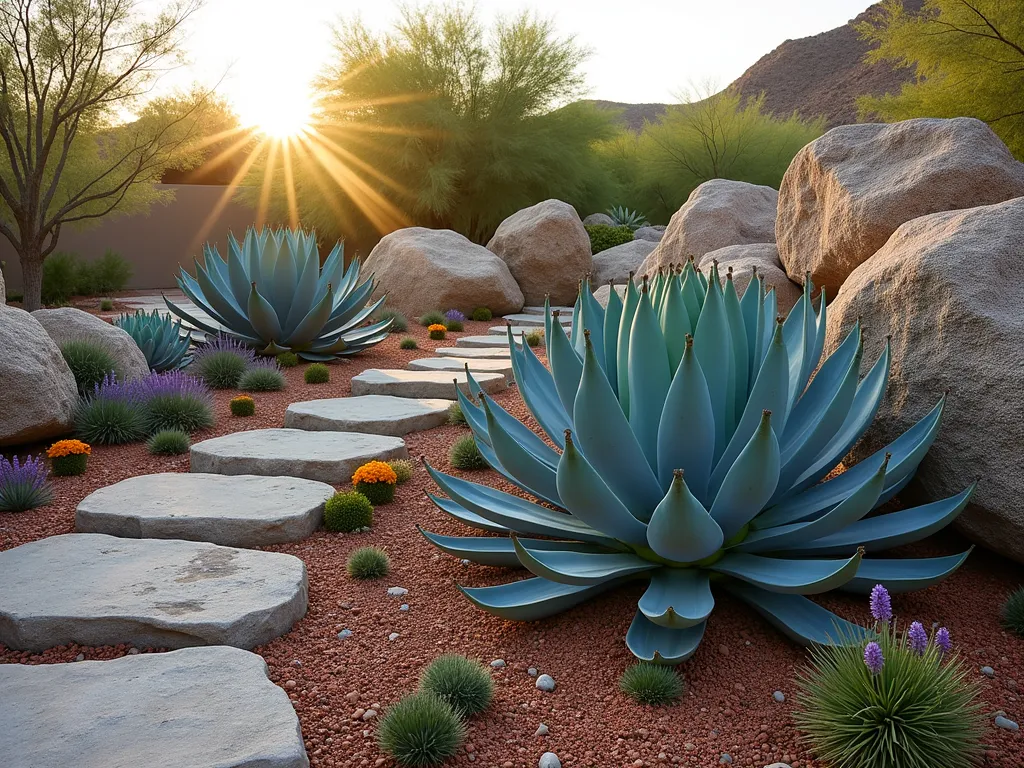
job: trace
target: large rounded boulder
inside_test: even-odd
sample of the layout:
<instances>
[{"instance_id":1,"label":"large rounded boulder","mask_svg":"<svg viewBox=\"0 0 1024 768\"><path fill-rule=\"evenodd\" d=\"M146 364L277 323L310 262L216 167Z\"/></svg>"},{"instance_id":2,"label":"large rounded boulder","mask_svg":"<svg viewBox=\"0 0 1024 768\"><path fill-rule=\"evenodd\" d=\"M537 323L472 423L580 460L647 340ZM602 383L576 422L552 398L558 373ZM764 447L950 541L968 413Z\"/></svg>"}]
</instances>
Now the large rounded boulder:
<instances>
[{"instance_id":1,"label":"large rounded boulder","mask_svg":"<svg viewBox=\"0 0 1024 768\"><path fill-rule=\"evenodd\" d=\"M106 351L114 359L116 375L120 378L132 379L144 377L150 372L145 356L134 340L126 331L84 311L71 307L37 310L31 314L44 328L58 348L71 341L88 342Z\"/></svg>"},{"instance_id":2,"label":"large rounded boulder","mask_svg":"<svg viewBox=\"0 0 1024 768\"><path fill-rule=\"evenodd\" d=\"M1024 474L1020 469L1020 451L1024 441L1024 412L1020 403L1024 387L1024 282L1020 278L1021 256L1024 252L1024 197L999 204L924 216L900 226L879 251L853 271L828 309L826 351L834 350L860 316L866 334L864 368L876 359L890 335L892 354L888 393L869 432L853 452L858 460L890 442L916 422L948 392L939 433L912 483L901 495L914 501L931 501L955 495L977 480L978 489L957 524L975 541L1024 563Z\"/></svg>"},{"instance_id":3,"label":"large rounded boulder","mask_svg":"<svg viewBox=\"0 0 1024 768\"><path fill-rule=\"evenodd\" d=\"M505 262L521 289L527 304L536 305L543 304L546 295L550 295L551 305L573 305L578 294L579 281L592 270L592 261L590 239L575 209L565 202L550 199L516 212L502 222L486 247Z\"/></svg>"},{"instance_id":4,"label":"large rounded boulder","mask_svg":"<svg viewBox=\"0 0 1024 768\"><path fill-rule=\"evenodd\" d=\"M467 314L479 307L486 307L498 315L518 312L524 305L523 294L505 263L490 251L453 231L413 227L398 230L387 235L373 248L362 268L365 274L373 274L377 282L374 292L374 299L387 294L386 306L410 316L418 316L432 310L457 309Z\"/></svg>"},{"instance_id":5,"label":"large rounded boulder","mask_svg":"<svg viewBox=\"0 0 1024 768\"><path fill-rule=\"evenodd\" d=\"M656 243L647 240L637 239L603 250L593 255L593 270L591 280L591 285L598 286L609 282L620 284L627 282L629 274L637 272L643 262L656 246Z\"/></svg>"},{"instance_id":6,"label":"large rounded boulder","mask_svg":"<svg viewBox=\"0 0 1024 768\"><path fill-rule=\"evenodd\" d=\"M707 253L700 261L698 265L705 274L709 274L713 264L717 261L721 279L724 283L731 268L735 290L741 297L756 271L762 278L766 291L775 288L778 312L786 315L802 294L801 287L791 282L779 264L777 246L773 243L761 243L729 246Z\"/></svg>"},{"instance_id":7,"label":"large rounded boulder","mask_svg":"<svg viewBox=\"0 0 1024 768\"><path fill-rule=\"evenodd\" d=\"M780 187L776 235L781 261L792 280L802 283L808 271L815 285L825 288L828 296L833 297L852 271L883 246L901 224L934 212L964 209L1001 202L1024 194L1024 165L1015 160L1005 145L985 123L973 118L940 119L922 118L891 124L861 124L836 127L800 150L787 170Z\"/></svg>"},{"instance_id":8,"label":"large rounded boulder","mask_svg":"<svg viewBox=\"0 0 1024 768\"><path fill-rule=\"evenodd\" d=\"M41 324L29 313L17 308L0 306L0 390L4 401L0 407L0 447L40 441L65 434L71 430L77 398L77 390L74 378L60 351Z\"/></svg>"},{"instance_id":9,"label":"large rounded boulder","mask_svg":"<svg viewBox=\"0 0 1024 768\"><path fill-rule=\"evenodd\" d=\"M673 216L656 248L645 261L641 268L643 274L652 275L660 269L673 264L683 264L691 255L698 261L709 252L731 245L775 242L775 224L778 192L770 187L723 179L712 179L698 186L689 196L686 202Z\"/></svg>"}]
</instances>

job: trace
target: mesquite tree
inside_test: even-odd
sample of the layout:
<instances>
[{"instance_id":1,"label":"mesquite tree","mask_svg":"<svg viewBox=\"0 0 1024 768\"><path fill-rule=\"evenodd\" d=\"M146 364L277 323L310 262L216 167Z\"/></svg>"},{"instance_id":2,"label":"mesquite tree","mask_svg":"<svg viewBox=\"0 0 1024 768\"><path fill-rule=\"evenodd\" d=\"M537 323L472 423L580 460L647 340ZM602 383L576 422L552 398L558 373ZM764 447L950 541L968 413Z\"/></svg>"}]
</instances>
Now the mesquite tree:
<instances>
[{"instance_id":1,"label":"mesquite tree","mask_svg":"<svg viewBox=\"0 0 1024 768\"><path fill-rule=\"evenodd\" d=\"M148 98L159 76L177 61L186 21L203 0L173 0L155 16L142 14L139 0L3 0L0 6L0 155L9 162L0 162L0 231L18 252L23 270L25 309L32 311L40 306L43 260L55 249L63 225L93 221L113 212L128 213L143 210L166 194L153 185L168 164L183 165L193 153L209 93L194 92L186 97Z\"/></svg>"}]
</instances>

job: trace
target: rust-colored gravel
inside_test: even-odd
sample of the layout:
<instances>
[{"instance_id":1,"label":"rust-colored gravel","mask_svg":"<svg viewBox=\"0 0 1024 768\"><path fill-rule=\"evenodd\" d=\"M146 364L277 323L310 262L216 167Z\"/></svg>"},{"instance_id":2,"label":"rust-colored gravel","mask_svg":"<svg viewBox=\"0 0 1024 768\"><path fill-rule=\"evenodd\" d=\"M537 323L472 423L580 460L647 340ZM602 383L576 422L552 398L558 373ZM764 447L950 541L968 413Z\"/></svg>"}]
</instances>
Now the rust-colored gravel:
<instances>
[{"instance_id":1,"label":"rust-colored gravel","mask_svg":"<svg viewBox=\"0 0 1024 768\"><path fill-rule=\"evenodd\" d=\"M819 766L800 744L791 722L795 672L807 655L742 604L721 595L699 652L679 668L687 683L684 698L675 707L649 708L635 704L617 691L618 677L632 659L623 642L642 587L625 588L538 624L508 623L474 608L454 587L455 582L476 586L506 581L515 575L479 566L465 567L423 540L415 526L451 535L468 531L433 507L424 494L432 485L420 465L411 481L400 487L394 503L378 508L372 533L340 535L320 531L303 542L269 548L301 557L309 569L309 612L288 635L255 650L266 658L273 680L285 688L297 708L312 766L391 766L373 740L374 723L354 718L356 711L389 704L415 687L421 669L438 654L457 651L485 662L503 658L508 666L493 670L497 695L490 710L471 720L465 751L450 764L533 768L544 751L556 751L564 766L640 766L664 764L713 768L727 751L737 766L763 766L779 760L804 768ZM1024 719L1017 681L1024 673L1024 641L1008 634L999 625L998 608L1007 593L1024 581L1024 568L979 549L951 580L928 590L892 598L899 617L946 624L971 667L993 666L997 677L984 680L985 698L992 711L1003 710L1015 721ZM133 475L161 471L188 471L188 458L155 458L141 444L94 450L86 476L54 479L56 501L46 508L0 518L0 550L42 537L73 531L74 507L90 491ZM457 337L434 343L418 325L354 359L332 366L329 385L305 385L301 367L287 370L287 391L257 395L257 415L248 419L231 418L226 404L234 392L217 393L217 426L194 440L238 430L280 426L288 402L349 394L349 377L369 367L400 367ZM59 647L38 655L0 648L0 662L45 663L114 658L128 653L128 647ZM393 573L380 581L358 582L348 579L343 564L351 549L374 543L390 553ZM445 427L406 436L410 453L448 471L447 449L463 429ZM1024 741L1020 735L989 727L987 766L1014 768L1024 765ZM967 543L954 533L945 532L909 550L925 556L961 551ZM821 602L849 619L865 619L866 600L834 593ZM526 670L531 666L556 678L554 693L538 692ZM527 415L514 388L495 398L521 418ZM418 338L420 350L400 350L397 343L407 334ZM410 593L400 600L386 596L387 586L404 586ZM468 323L465 334L483 334L492 323ZM458 473L497 483L495 472ZM550 736L533 736L541 722L550 728ZM776 689L788 695L781 705L771 698ZM336 635L346 627L355 633L343 641Z\"/></svg>"}]
</instances>

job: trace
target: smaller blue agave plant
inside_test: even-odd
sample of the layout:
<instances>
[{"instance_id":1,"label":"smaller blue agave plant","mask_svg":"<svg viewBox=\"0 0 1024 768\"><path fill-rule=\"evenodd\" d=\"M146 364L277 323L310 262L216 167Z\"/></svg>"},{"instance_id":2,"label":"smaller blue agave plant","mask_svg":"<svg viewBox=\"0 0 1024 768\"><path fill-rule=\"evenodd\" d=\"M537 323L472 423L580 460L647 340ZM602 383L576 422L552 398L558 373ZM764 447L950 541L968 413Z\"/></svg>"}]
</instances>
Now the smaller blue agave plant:
<instances>
[{"instance_id":1,"label":"smaller blue agave plant","mask_svg":"<svg viewBox=\"0 0 1024 768\"><path fill-rule=\"evenodd\" d=\"M622 206L616 206L609 209L607 213L613 221L614 226L627 226L634 231L647 224L647 220L645 216L638 211L632 210Z\"/></svg>"},{"instance_id":2,"label":"smaller blue agave plant","mask_svg":"<svg viewBox=\"0 0 1024 768\"><path fill-rule=\"evenodd\" d=\"M150 315L139 309L133 314L124 314L115 319L114 324L126 331L133 339L142 351L151 370L161 372L183 368L190 362L189 352L191 343L189 332L183 328L181 320L173 321L165 315L161 315L158 310L153 310Z\"/></svg>"}]
</instances>

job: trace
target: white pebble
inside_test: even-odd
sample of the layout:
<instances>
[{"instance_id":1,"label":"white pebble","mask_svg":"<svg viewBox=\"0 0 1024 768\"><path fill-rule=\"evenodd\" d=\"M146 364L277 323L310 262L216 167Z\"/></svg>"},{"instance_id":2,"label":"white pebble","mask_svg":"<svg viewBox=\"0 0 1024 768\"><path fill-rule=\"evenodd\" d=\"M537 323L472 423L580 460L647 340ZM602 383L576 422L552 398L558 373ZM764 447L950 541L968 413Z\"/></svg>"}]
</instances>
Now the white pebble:
<instances>
[{"instance_id":1,"label":"white pebble","mask_svg":"<svg viewBox=\"0 0 1024 768\"><path fill-rule=\"evenodd\" d=\"M990 678L995 678L995 673L994 669L990 666L982 666L980 669L980 673Z\"/></svg>"},{"instance_id":2,"label":"white pebble","mask_svg":"<svg viewBox=\"0 0 1024 768\"><path fill-rule=\"evenodd\" d=\"M364 721L368 721L377 716L377 711L373 709L368 709L363 713L362 718Z\"/></svg>"},{"instance_id":3,"label":"white pebble","mask_svg":"<svg viewBox=\"0 0 1024 768\"><path fill-rule=\"evenodd\" d=\"M556 753L552 752L545 752L540 758L538 764L538 768L561 768L561 763Z\"/></svg>"},{"instance_id":4,"label":"white pebble","mask_svg":"<svg viewBox=\"0 0 1024 768\"><path fill-rule=\"evenodd\" d=\"M537 689L548 692L554 691L556 686L555 680L549 674L542 674L536 680L535 685Z\"/></svg>"},{"instance_id":5,"label":"white pebble","mask_svg":"<svg viewBox=\"0 0 1024 768\"><path fill-rule=\"evenodd\" d=\"M409 593L407 589L399 586L394 586L387 589L388 596L393 597L400 597L404 596Z\"/></svg>"},{"instance_id":6,"label":"white pebble","mask_svg":"<svg viewBox=\"0 0 1024 768\"><path fill-rule=\"evenodd\" d=\"M462 559L461 562L462 566L467 567L469 566L471 561L467 559Z\"/></svg>"},{"instance_id":7,"label":"white pebble","mask_svg":"<svg viewBox=\"0 0 1024 768\"><path fill-rule=\"evenodd\" d=\"M731 756L727 753L723 753L720 758L719 764L732 764L733 760Z\"/></svg>"},{"instance_id":8,"label":"white pebble","mask_svg":"<svg viewBox=\"0 0 1024 768\"><path fill-rule=\"evenodd\" d=\"M400 607L400 611L404 612L408 612L409 610L409 605L407 604L402 604Z\"/></svg>"},{"instance_id":9,"label":"white pebble","mask_svg":"<svg viewBox=\"0 0 1024 768\"><path fill-rule=\"evenodd\" d=\"M1003 716L1001 715L995 717L994 723L999 728L1012 731L1017 731L1019 727L1018 723Z\"/></svg>"},{"instance_id":10,"label":"white pebble","mask_svg":"<svg viewBox=\"0 0 1024 768\"><path fill-rule=\"evenodd\" d=\"M776 691L772 694L774 701L781 703L785 701L785 694L781 691Z\"/></svg>"},{"instance_id":11,"label":"white pebble","mask_svg":"<svg viewBox=\"0 0 1024 768\"><path fill-rule=\"evenodd\" d=\"M338 634L338 639L345 639L352 636L353 632L349 629L342 629Z\"/></svg>"},{"instance_id":12,"label":"white pebble","mask_svg":"<svg viewBox=\"0 0 1024 768\"><path fill-rule=\"evenodd\" d=\"M506 667L506 662L502 659L495 659L490 662L490 666L497 669Z\"/></svg>"},{"instance_id":13,"label":"white pebble","mask_svg":"<svg viewBox=\"0 0 1024 768\"><path fill-rule=\"evenodd\" d=\"M529 676L532 677L536 677L538 674L538 670L534 667L530 667L527 671Z\"/></svg>"},{"instance_id":14,"label":"white pebble","mask_svg":"<svg viewBox=\"0 0 1024 768\"><path fill-rule=\"evenodd\" d=\"M398 639L400 633L394 632L388 635L388 637L389 641L393 641L397 639Z\"/></svg>"},{"instance_id":15,"label":"white pebble","mask_svg":"<svg viewBox=\"0 0 1024 768\"><path fill-rule=\"evenodd\" d=\"M542 722L535 733L535 736L548 736L550 732L548 726Z\"/></svg>"}]
</instances>

